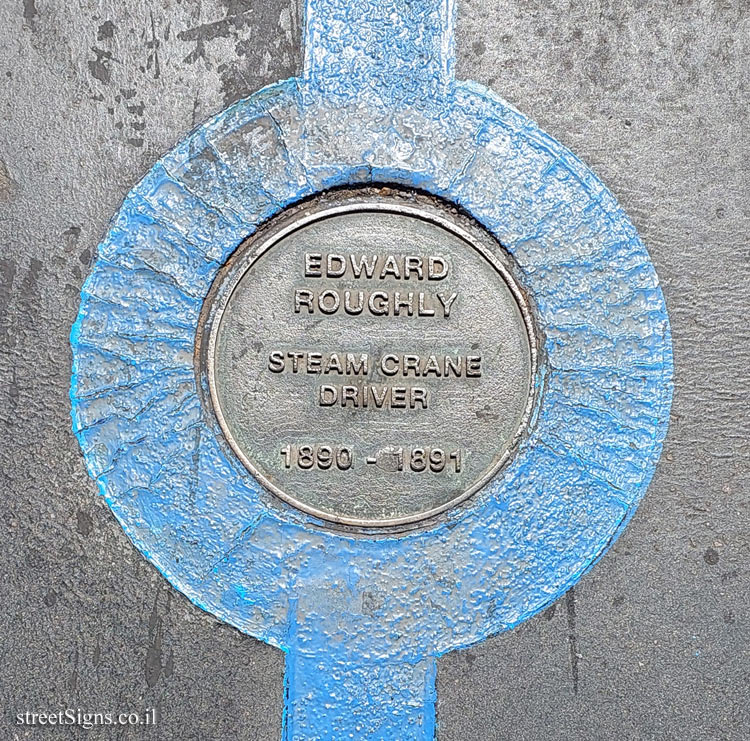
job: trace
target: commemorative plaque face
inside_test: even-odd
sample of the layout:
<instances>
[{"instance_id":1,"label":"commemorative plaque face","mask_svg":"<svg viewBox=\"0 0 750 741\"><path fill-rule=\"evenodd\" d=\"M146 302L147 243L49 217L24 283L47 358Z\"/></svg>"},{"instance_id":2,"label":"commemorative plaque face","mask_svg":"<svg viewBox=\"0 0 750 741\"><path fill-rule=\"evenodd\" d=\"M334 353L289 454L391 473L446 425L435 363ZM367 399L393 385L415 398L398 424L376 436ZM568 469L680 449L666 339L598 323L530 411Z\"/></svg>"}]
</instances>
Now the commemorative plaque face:
<instances>
[{"instance_id":1,"label":"commemorative plaque face","mask_svg":"<svg viewBox=\"0 0 750 741\"><path fill-rule=\"evenodd\" d=\"M241 246L215 284L206 305L200 351L211 404L228 444L245 467L270 491L301 510L331 522L362 527L394 526L418 522L462 502L488 481L506 464L526 427L533 405L537 342L529 306L501 247L474 223L437 203L354 191L307 205L276 221Z\"/></svg>"}]
</instances>

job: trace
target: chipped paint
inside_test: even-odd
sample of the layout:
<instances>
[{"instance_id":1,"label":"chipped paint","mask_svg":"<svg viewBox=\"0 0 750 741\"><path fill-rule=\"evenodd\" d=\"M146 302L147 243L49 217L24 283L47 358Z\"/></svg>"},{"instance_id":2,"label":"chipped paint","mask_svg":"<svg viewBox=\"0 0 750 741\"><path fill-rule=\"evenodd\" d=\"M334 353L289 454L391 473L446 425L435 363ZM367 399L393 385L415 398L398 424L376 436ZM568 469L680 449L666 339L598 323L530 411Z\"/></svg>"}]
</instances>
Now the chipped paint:
<instances>
[{"instance_id":1,"label":"chipped paint","mask_svg":"<svg viewBox=\"0 0 750 741\"><path fill-rule=\"evenodd\" d=\"M82 292L80 313L71 335L74 357L71 393L74 426L90 473L130 538L173 584L201 608L287 653L285 736L287 740L320 738L428 739L434 737L435 657L516 625L551 604L602 556L632 515L658 463L670 408L672 360L668 318L655 271L635 230L604 185L574 155L489 90L454 80L452 0L307 0L305 65L302 77L273 85L234 105L196 130L154 166L128 196L103 243ZM457 203L493 232L512 254L535 301L546 340L546 386L531 434L512 463L461 511L450 514L430 528L400 537L364 538L326 531L315 520L274 501L219 444L220 430L201 405L193 363L196 330L203 299L222 264L244 238L288 205L327 187L374 182L417 187ZM567 605L571 624L575 616L572 596Z\"/></svg>"}]
</instances>

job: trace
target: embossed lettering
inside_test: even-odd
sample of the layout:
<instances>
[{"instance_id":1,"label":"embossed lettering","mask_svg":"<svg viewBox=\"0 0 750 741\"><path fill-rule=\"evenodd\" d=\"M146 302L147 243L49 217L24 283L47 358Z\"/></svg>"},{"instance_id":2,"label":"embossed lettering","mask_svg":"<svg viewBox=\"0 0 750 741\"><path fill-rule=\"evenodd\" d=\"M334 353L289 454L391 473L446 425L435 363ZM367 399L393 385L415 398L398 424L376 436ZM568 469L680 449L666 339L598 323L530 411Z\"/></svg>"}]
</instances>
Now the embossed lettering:
<instances>
[{"instance_id":1,"label":"embossed lettering","mask_svg":"<svg viewBox=\"0 0 750 741\"><path fill-rule=\"evenodd\" d=\"M321 372L322 354L316 352L308 353L307 360L307 374L318 374Z\"/></svg>"},{"instance_id":2,"label":"embossed lettering","mask_svg":"<svg viewBox=\"0 0 750 741\"><path fill-rule=\"evenodd\" d=\"M364 294L361 290L357 292L357 303L355 306L352 301L353 291L346 290L344 296L344 308L345 312L351 315L356 315L362 313L364 306Z\"/></svg>"},{"instance_id":3,"label":"embossed lettering","mask_svg":"<svg viewBox=\"0 0 750 741\"><path fill-rule=\"evenodd\" d=\"M435 314L434 309L426 308L424 301L425 297L423 293L420 292L418 302L418 316L434 316Z\"/></svg>"},{"instance_id":4,"label":"embossed lettering","mask_svg":"<svg viewBox=\"0 0 750 741\"><path fill-rule=\"evenodd\" d=\"M383 409L427 409L429 401L428 390L422 387L392 386L375 384L358 386L349 384L339 386L328 384L322 384L318 390L318 402L320 406L328 407L337 406L378 410Z\"/></svg>"},{"instance_id":5,"label":"embossed lettering","mask_svg":"<svg viewBox=\"0 0 750 741\"><path fill-rule=\"evenodd\" d=\"M413 272L417 275L417 280L423 280L423 275L422 258L417 256L406 256L404 259L404 278L408 280Z\"/></svg>"},{"instance_id":6,"label":"embossed lettering","mask_svg":"<svg viewBox=\"0 0 750 741\"><path fill-rule=\"evenodd\" d=\"M303 306L307 307L309 313L313 313L313 301L314 295L311 291L304 289L295 289L295 296L294 309L295 313L300 313Z\"/></svg>"},{"instance_id":7,"label":"embossed lettering","mask_svg":"<svg viewBox=\"0 0 750 741\"><path fill-rule=\"evenodd\" d=\"M338 292L331 290L325 290L319 294L318 305L321 312L325 314L333 314L337 312L340 306L340 298Z\"/></svg>"},{"instance_id":8,"label":"embossed lettering","mask_svg":"<svg viewBox=\"0 0 750 741\"><path fill-rule=\"evenodd\" d=\"M385 356L381 359L380 366L381 373L387 376L394 376L398 371L398 356L390 354Z\"/></svg>"},{"instance_id":9,"label":"embossed lettering","mask_svg":"<svg viewBox=\"0 0 750 741\"><path fill-rule=\"evenodd\" d=\"M445 298L443 294L437 293L436 296L443 306L444 310L444 315L447 319L450 315L451 308L456 299L458 294L454 292L449 297Z\"/></svg>"},{"instance_id":10,"label":"embossed lettering","mask_svg":"<svg viewBox=\"0 0 750 741\"><path fill-rule=\"evenodd\" d=\"M322 255L319 253L305 253L305 277L322 277Z\"/></svg>"},{"instance_id":11,"label":"embossed lettering","mask_svg":"<svg viewBox=\"0 0 750 741\"><path fill-rule=\"evenodd\" d=\"M440 257L428 257L428 280L441 280L447 276L448 272L448 266L445 260Z\"/></svg>"},{"instance_id":12,"label":"embossed lettering","mask_svg":"<svg viewBox=\"0 0 750 741\"><path fill-rule=\"evenodd\" d=\"M481 377L482 373L481 368L481 356L467 356L466 361L466 377Z\"/></svg>"},{"instance_id":13,"label":"embossed lettering","mask_svg":"<svg viewBox=\"0 0 750 741\"><path fill-rule=\"evenodd\" d=\"M351 255L350 260L352 268L352 272L355 278L360 278L360 277L364 268L365 277L372 280L377 264L377 256L370 256L362 255L357 258L353 255Z\"/></svg>"},{"instance_id":14,"label":"embossed lettering","mask_svg":"<svg viewBox=\"0 0 750 741\"><path fill-rule=\"evenodd\" d=\"M451 294L417 292L359 291L344 290L343 294L335 289L326 289L320 292L298 287L295 291L294 311L301 314L305 308L308 314L318 312L327 315L337 314L343 307L343 312L353 317L366 311L375 316L433 317L438 316L448 318L458 297L457 291Z\"/></svg>"},{"instance_id":15,"label":"embossed lettering","mask_svg":"<svg viewBox=\"0 0 750 741\"><path fill-rule=\"evenodd\" d=\"M413 316L413 300L414 296L413 292L409 292L406 299L402 299L400 292L396 291L394 294L394 316L399 316L402 309L406 309L407 316Z\"/></svg>"},{"instance_id":16,"label":"embossed lettering","mask_svg":"<svg viewBox=\"0 0 750 741\"><path fill-rule=\"evenodd\" d=\"M369 356L366 354L360 354L358 358L354 353L347 353L346 358L346 375L361 375L365 376L369 374Z\"/></svg>"},{"instance_id":17,"label":"embossed lettering","mask_svg":"<svg viewBox=\"0 0 750 741\"><path fill-rule=\"evenodd\" d=\"M285 363L284 360L284 353L280 351L274 351L270 353L268 366L269 370L273 372L278 373L283 372Z\"/></svg>"},{"instance_id":18,"label":"embossed lettering","mask_svg":"<svg viewBox=\"0 0 750 741\"><path fill-rule=\"evenodd\" d=\"M371 294L369 298L368 305L371 313L375 315L387 315L388 311L388 293L381 291L376 291Z\"/></svg>"},{"instance_id":19,"label":"embossed lettering","mask_svg":"<svg viewBox=\"0 0 750 741\"><path fill-rule=\"evenodd\" d=\"M389 278L397 280L424 280L437 281L445 279L449 272L449 264L444 257L432 255L423 257L418 255L374 254L370 255L360 254L350 254L309 252L304 255L304 277L342 278L348 275L356 279L365 278L371 280L375 278L382 280Z\"/></svg>"},{"instance_id":20,"label":"embossed lettering","mask_svg":"<svg viewBox=\"0 0 750 741\"><path fill-rule=\"evenodd\" d=\"M319 388L319 402L320 406L332 406L337 402L338 394L336 387L329 385L321 385Z\"/></svg>"},{"instance_id":21,"label":"embossed lettering","mask_svg":"<svg viewBox=\"0 0 750 741\"><path fill-rule=\"evenodd\" d=\"M342 277L346 271L346 263L345 259L342 255L334 254L329 254L327 258L327 262L326 266L327 270L327 277Z\"/></svg>"},{"instance_id":22,"label":"embossed lettering","mask_svg":"<svg viewBox=\"0 0 750 741\"><path fill-rule=\"evenodd\" d=\"M288 370L293 373L302 373L328 375L330 374L358 376L368 376L370 371L370 359L368 353L331 353L309 352L292 350L287 352L275 350L269 354L268 369L275 373L280 373Z\"/></svg>"}]
</instances>

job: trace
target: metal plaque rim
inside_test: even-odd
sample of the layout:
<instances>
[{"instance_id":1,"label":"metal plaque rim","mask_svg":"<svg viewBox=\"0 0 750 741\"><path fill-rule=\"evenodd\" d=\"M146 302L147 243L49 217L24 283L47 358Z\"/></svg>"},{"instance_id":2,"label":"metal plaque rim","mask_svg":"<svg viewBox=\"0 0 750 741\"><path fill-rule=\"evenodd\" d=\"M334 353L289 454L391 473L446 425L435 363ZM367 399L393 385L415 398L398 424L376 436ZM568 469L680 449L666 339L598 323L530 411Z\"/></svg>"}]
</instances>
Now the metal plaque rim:
<instances>
[{"instance_id":1,"label":"metal plaque rim","mask_svg":"<svg viewBox=\"0 0 750 741\"><path fill-rule=\"evenodd\" d=\"M207 381L211 411L216 418L225 439L234 454L251 475L266 489L283 501L298 510L330 524L379 531L389 528L422 523L467 501L497 476L511 459L528 429L536 406L539 347L539 334L529 300L514 275L493 253L466 229L436 212L398 202L384 196L382 200L372 195L357 196L355 190L351 202L332 205L324 204L311 213L293 217L290 223L262 238L252 250L247 248L257 234L249 236L236 250L237 261L227 260L227 272L220 272L206 298L208 309L204 314L197 337L201 374ZM260 257L289 235L319 221L351 212L385 212L403 215L433 223L453 234L483 257L500 276L512 294L521 315L529 347L530 372L528 398L516 431L502 454L481 477L459 495L436 507L403 517L374 520L344 516L318 509L300 501L275 484L257 468L241 448L230 431L218 397L215 374L215 355L217 335L227 306L244 275ZM502 250L501 244L477 223L478 228ZM283 211L270 221L285 216ZM202 353L200 345L206 345Z\"/></svg>"}]
</instances>

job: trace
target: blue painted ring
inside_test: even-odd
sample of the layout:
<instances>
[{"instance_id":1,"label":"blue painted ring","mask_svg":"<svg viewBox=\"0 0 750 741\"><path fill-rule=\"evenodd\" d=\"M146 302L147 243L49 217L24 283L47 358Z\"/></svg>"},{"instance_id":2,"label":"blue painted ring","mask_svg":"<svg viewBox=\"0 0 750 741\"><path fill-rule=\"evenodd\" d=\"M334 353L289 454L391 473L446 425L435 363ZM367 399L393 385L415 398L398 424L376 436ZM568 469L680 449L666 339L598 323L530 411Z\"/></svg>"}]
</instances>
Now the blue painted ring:
<instances>
[{"instance_id":1,"label":"blue painted ring","mask_svg":"<svg viewBox=\"0 0 750 741\"><path fill-rule=\"evenodd\" d=\"M162 159L129 194L102 244L83 290L80 313L72 333L74 371L71 392L75 430L92 476L130 538L176 587L197 604L240 629L281 648L302 647L310 651L339 642L363 656L415 658L439 654L516 625L558 597L600 557L632 515L649 482L660 453L671 400L672 355L668 319L655 271L632 225L604 186L574 155L502 100L474 84L458 84L442 99L384 109L367 96L338 99L292 80L262 90L201 126ZM535 302L546 341L545 387L532 432L511 464L479 493L461 516L409 536L366 539L323 530L310 518L268 504L268 495L219 442L218 426L202 406L194 366L196 334L203 300L220 268L239 244L265 221L301 199L328 188L359 183L394 183L425 190L463 207L509 249Z\"/></svg>"}]
</instances>

